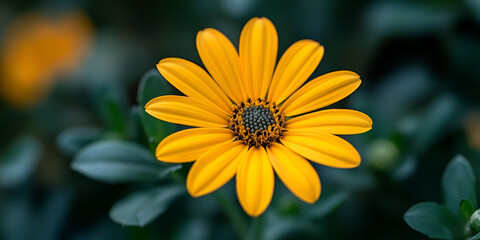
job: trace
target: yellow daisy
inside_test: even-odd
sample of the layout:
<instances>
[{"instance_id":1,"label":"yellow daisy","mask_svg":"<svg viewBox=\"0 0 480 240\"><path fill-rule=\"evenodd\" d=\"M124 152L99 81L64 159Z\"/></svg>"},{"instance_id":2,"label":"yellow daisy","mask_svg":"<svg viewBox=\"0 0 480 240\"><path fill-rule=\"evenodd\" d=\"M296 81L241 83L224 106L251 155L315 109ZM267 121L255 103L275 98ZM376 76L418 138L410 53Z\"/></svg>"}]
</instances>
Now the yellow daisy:
<instances>
[{"instance_id":1,"label":"yellow daisy","mask_svg":"<svg viewBox=\"0 0 480 240\"><path fill-rule=\"evenodd\" d=\"M311 40L300 40L289 47L280 59L276 67L278 40L277 32L271 21L266 18L252 18L244 27L241 33L238 53L228 38L215 29L208 28L199 32L196 41L198 52L208 72L192 62L177 58L165 58L157 64L158 70L169 82L187 96L161 96L150 101L145 107L148 114L165 121L195 127L175 133L165 138L156 148L156 157L163 162L182 163L195 161L187 176L187 190L195 198L215 191L235 176L238 201L249 216L257 216L263 213L269 205L274 191L274 171L292 193L307 203L313 203L320 197L321 187L317 172L306 159L327 166L339 168L353 168L360 164L360 156L353 146L335 134L357 134L371 130L372 122L368 116L358 111L338 109L316 110L341 100L353 92L361 83L359 76L352 71L337 71L320 76L304 84L321 61L324 51L323 45Z\"/></svg>"}]
</instances>

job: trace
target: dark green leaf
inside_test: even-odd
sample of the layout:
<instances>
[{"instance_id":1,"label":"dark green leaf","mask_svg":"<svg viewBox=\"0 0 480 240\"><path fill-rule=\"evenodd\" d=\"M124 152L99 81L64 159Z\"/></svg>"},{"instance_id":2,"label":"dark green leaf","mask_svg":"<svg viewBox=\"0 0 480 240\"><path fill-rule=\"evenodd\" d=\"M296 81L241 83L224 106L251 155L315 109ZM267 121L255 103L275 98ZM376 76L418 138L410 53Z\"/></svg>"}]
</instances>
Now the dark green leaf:
<instances>
[{"instance_id":1,"label":"dark green leaf","mask_svg":"<svg viewBox=\"0 0 480 240\"><path fill-rule=\"evenodd\" d=\"M112 130L116 132L121 134L125 133L125 124L126 122L124 110L117 101L112 97L108 97L108 95L102 105L103 107L104 118L106 119L107 123Z\"/></svg>"},{"instance_id":2,"label":"dark green leaf","mask_svg":"<svg viewBox=\"0 0 480 240\"><path fill-rule=\"evenodd\" d=\"M467 239L468 240L480 240L480 233L478 233L472 237Z\"/></svg>"},{"instance_id":3,"label":"dark green leaf","mask_svg":"<svg viewBox=\"0 0 480 240\"><path fill-rule=\"evenodd\" d=\"M210 222L203 219L193 218L181 222L183 223L178 225L178 229L175 232L173 239L178 240L193 240L191 239L200 240L207 240L212 239L211 235L212 235L213 230Z\"/></svg>"},{"instance_id":4,"label":"dark green leaf","mask_svg":"<svg viewBox=\"0 0 480 240\"><path fill-rule=\"evenodd\" d=\"M392 176L395 180L400 181L404 180L411 176L416 170L418 165L418 158L417 158L413 156L407 156L401 162L398 167L395 168L392 174Z\"/></svg>"},{"instance_id":5,"label":"dark green leaf","mask_svg":"<svg viewBox=\"0 0 480 240\"><path fill-rule=\"evenodd\" d=\"M480 24L480 1L476 0L464 0L465 4L466 5L468 10L476 21L477 21L477 24Z\"/></svg>"},{"instance_id":6,"label":"dark green leaf","mask_svg":"<svg viewBox=\"0 0 480 240\"><path fill-rule=\"evenodd\" d=\"M412 143L412 153L417 156L422 154L438 141L444 134L448 132L449 127L451 127L460 110L460 103L456 96L452 95L444 95L434 101L426 112L423 119L420 124L422 127L418 129L418 132Z\"/></svg>"},{"instance_id":7,"label":"dark green leaf","mask_svg":"<svg viewBox=\"0 0 480 240\"><path fill-rule=\"evenodd\" d=\"M443 175L442 180L442 186L444 201L446 206L453 212L457 212L459 207L462 200L463 199L469 200L472 205L473 209L476 209L477 203L476 199L475 182L475 178L469 162L462 156L458 155L448 164Z\"/></svg>"},{"instance_id":8,"label":"dark green leaf","mask_svg":"<svg viewBox=\"0 0 480 240\"><path fill-rule=\"evenodd\" d=\"M129 140L134 142L141 143L142 145L146 144L146 138L141 121L141 115L144 109L139 107L141 106L135 105L130 108L129 120L127 124L127 135Z\"/></svg>"},{"instance_id":9,"label":"dark green leaf","mask_svg":"<svg viewBox=\"0 0 480 240\"><path fill-rule=\"evenodd\" d=\"M470 217L474 211L474 209L471 202L468 200L464 199L462 200L461 201L459 211L460 216L466 221L468 221Z\"/></svg>"},{"instance_id":10,"label":"dark green leaf","mask_svg":"<svg viewBox=\"0 0 480 240\"><path fill-rule=\"evenodd\" d=\"M156 160L155 158L148 150L141 146L133 143L113 140L105 140L89 145L77 154L72 163L72 168L77 171L93 179L109 183L117 183L135 181L142 181L157 180L163 177L168 173L177 169L181 168L181 165L164 164Z\"/></svg>"},{"instance_id":11,"label":"dark green leaf","mask_svg":"<svg viewBox=\"0 0 480 240\"><path fill-rule=\"evenodd\" d=\"M29 226L29 228L34 229L39 224L36 220L35 212L31 202L31 199L26 196L26 194L6 194L2 196L0 203L0 239L5 239L7 240L12 239L16 240L39 239L36 231L25 231L25 226Z\"/></svg>"},{"instance_id":12,"label":"dark green leaf","mask_svg":"<svg viewBox=\"0 0 480 240\"><path fill-rule=\"evenodd\" d=\"M378 184L378 180L366 171L363 171L359 168L346 171L342 169L330 169L323 174L331 180L329 181L335 182L340 185L346 189L362 190L366 190L374 188Z\"/></svg>"},{"instance_id":13,"label":"dark green leaf","mask_svg":"<svg viewBox=\"0 0 480 240\"><path fill-rule=\"evenodd\" d=\"M404 215L404 219L409 226L414 229L432 238L445 239L455 239L461 237L463 233L462 227L459 220L450 210L443 206L433 203L419 203L410 208Z\"/></svg>"},{"instance_id":14,"label":"dark green leaf","mask_svg":"<svg viewBox=\"0 0 480 240\"><path fill-rule=\"evenodd\" d=\"M104 82L96 86L94 90L94 105L106 126L112 131L123 136L125 135L126 127L128 108L128 104L126 100L127 99L126 95L119 86L114 84L110 82Z\"/></svg>"},{"instance_id":15,"label":"dark green leaf","mask_svg":"<svg viewBox=\"0 0 480 240\"><path fill-rule=\"evenodd\" d=\"M314 223L303 218L291 217L286 217L279 215L272 211L265 214L265 216L261 216L254 220L261 223L262 218L266 219L265 220L265 227L261 224L257 223L257 227L262 229L256 237L251 231L247 238L248 239L260 239L269 240L292 239L298 239L298 235L307 234L305 235L313 236L317 235L325 230L325 225L323 226ZM318 239L317 237L312 239Z\"/></svg>"},{"instance_id":16,"label":"dark green leaf","mask_svg":"<svg viewBox=\"0 0 480 240\"><path fill-rule=\"evenodd\" d=\"M371 95L372 99L372 106L377 110L372 113L372 118L375 119L375 132L383 137L387 137L394 129L398 124L393 124L404 118L407 112L416 107L432 92L434 82L432 74L425 65L413 64L396 69L386 76Z\"/></svg>"},{"instance_id":17,"label":"dark green leaf","mask_svg":"<svg viewBox=\"0 0 480 240\"><path fill-rule=\"evenodd\" d=\"M139 84L137 99L139 105L144 106L152 99L164 95L169 95L174 93L172 88L159 72L157 69L151 69L143 75Z\"/></svg>"},{"instance_id":18,"label":"dark green leaf","mask_svg":"<svg viewBox=\"0 0 480 240\"><path fill-rule=\"evenodd\" d=\"M40 143L34 138L30 136L22 136L17 139L0 154L0 186L7 187L13 187L23 182L33 173L42 154L42 148Z\"/></svg>"},{"instance_id":19,"label":"dark green leaf","mask_svg":"<svg viewBox=\"0 0 480 240\"><path fill-rule=\"evenodd\" d=\"M349 195L345 192L331 192L327 194L323 193L322 192L322 196L317 203L316 203L312 206L308 205L308 211L306 211L306 215L312 218L321 218L325 216L333 211L339 207L347 200L348 196Z\"/></svg>"},{"instance_id":20,"label":"dark green leaf","mask_svg":"<svg viewBox=\"0 0 480 240\"><path fill-rule=\"evenodd\" d=\"M163 186L134 193L117 202L110 210L110 216L112 220L120 224L128 226L144 226L154 220L158 216L167 210L175 199L183 193L183 189L177 186Z\"/></svg>"},{"instance_id":21,"label":"dark green leaf","mask_svg":"<svg viewBox=\"0 0 480 240\"><path fill-rule=\"evenodd\" d=\"M480 89L480 81L472 81L469 79L480 79L480 70L477 63L480 62L480 42L477 37L473 37L468 34L456 34L449 37L448 44L444 44L447 56L448 56L448 63L451 67L452 73L458 76L463 76L456 79L455 84L462 89L461 95L466 95L475 96L478 94L477 90ZM476 0L472 0L471 2L475 2L480 6L480 1ZM480 14L475 15L478 19L480 25ZM471 11L473 8L469 8Z\"/></svg>"},{"instance_id":22,"label":"dark green leaf","mask_svg":"<svg viewBox=\"0 0 480 240\"><path fill-rule=\"evenodd\" d=\"M148 139L151 149L154 149L161 140L175 131L175 125L163 121L155 118L151 116L144 111L144 106L151 100L159 96L168 95L173 93L173 89L168 83L160 74L157 69L153 69L145 73L140 82L138 91L137 100L140 106L141 110L141 114L140 118L146 135Z\"/></svg>"},{"instance_id":23,"label":"dark green leaf","mask_svg":"<svg viewBox=\"0 0 480 240\"><path fill-rule=\"evenodd\" d=\"M72 200L72 192L68 189L57 189L56 191L52 191L48 196L43 204L41 213L40 218L44 221L39 221L40 225L39 230L36 231L35 235L37 239L61 239L60 235L61 235L66 226L70 211L71 211Z\"/></svg>"},{"instance_id":24,"label":"dark green leaf","mask_svg":"<svg viewBox=\"0 0 480 240\"><path fill-rule=\"evenodd\" d=\"M61 151L70 156L75 155L80 149L93 142L97 140L101 137L103 133L100 129L92 127L75 127L64 130L60 133L56 139L57 145Z\"/></svg>"}]
</instances>

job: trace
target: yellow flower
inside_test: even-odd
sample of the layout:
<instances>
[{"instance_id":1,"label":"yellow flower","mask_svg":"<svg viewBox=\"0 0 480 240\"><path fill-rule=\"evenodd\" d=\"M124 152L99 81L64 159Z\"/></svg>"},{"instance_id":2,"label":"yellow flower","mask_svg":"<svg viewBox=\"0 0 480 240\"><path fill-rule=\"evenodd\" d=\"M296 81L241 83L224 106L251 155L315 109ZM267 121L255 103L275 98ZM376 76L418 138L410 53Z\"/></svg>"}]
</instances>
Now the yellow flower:
<instances>
[{"instance_id":1,"label":"yellow flower","mask_svg":"<svg viewBox=\"0 0 480 240\"><path fill-rule=\"evenodd\" d=\"M155 150L158 160L171 163L181 163L195 161L187 176L187 190L194 197L202 196L218 189L236 175L237 196L242 207L251 216L257 216L263 213L270 203L274 189L274 171L292 193L307 203L314 203L319 197L321 190L318 174L306 159L327 166L339 168L352 168L360 165L360 156L352 145L333 134L357 134L371 130L372 122L367 115L353 110L331 109L312 112L342 99L351 94L362 82L356 73L348 71L337 71L320 76L304 84L320 62L324 52L323 46L313 40L300 40L288 48L275 67L277 56L278 41L276 29L270 20L263 18L253 18L243 28L240 39L239 54L228 39L217 30L208 28L199 32L196 41L198 51L208 73L194 63L178 58L165 58L156 65L165 79L187 96L163 96L155 98L145 105L146 110L150 115L169 122L197 127L177 132L164 139Z\"/></svg>"},{"instance_id":2,"label":"yellow flower","mask_svg":"<svg viewBox=\"0 0 480 240\"><path fill-rule=\"evenodd\" d=\"M89 19L82 12L73 12L59 15L55 17L39 13L33 13L21 16L15 19L9 24L2 42L0 57L0 96L10 104L19 107L28 107L34 104L44 96L60 75L70 73L77 68L90 44L93 33L93 28Z\"/></svg>"}]
</instances>

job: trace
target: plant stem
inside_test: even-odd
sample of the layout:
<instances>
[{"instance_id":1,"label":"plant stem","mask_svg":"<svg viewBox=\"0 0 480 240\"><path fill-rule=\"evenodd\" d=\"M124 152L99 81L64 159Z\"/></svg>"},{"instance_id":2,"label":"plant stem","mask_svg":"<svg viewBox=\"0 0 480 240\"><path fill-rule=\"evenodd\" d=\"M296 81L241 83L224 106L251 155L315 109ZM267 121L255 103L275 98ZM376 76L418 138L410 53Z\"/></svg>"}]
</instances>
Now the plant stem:
<instances>
[{"instance_id":1,"label":"plant stem","mask_svg":"<svg viewBox=\"0 0 480 240\"><path fill-rule=\"evenodd\" d=\"M217 191L212 194L217 201L219 202L230 221L234 230L239 238L240 239L245 239L247 230L247 224L245 218L244 218L241 210L224 196Z\"/></svg>"},{"instance_id":2,"label":"plant stem","mask_svg":"<svg viewBox=\"0 0 480 240\"><path fill-rule=\"evenodd\" d=\"M254 218L250 227L249 235L247 239L250 240L260 240L261 238L261 231L263 222L262 219L263 218L262 215L255 218Z\"/></svg>"}]
</instances>

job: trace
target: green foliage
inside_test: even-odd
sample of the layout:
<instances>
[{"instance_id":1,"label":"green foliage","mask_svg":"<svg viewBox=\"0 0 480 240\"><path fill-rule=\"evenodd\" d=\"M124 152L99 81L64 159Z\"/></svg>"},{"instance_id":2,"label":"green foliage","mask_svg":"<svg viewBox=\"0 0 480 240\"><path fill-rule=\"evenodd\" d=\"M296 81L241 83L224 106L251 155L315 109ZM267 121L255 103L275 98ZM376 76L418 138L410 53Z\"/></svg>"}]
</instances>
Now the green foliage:
<instances>
[{"instance_id":1,"label":"green foliage","mask_svg":"<svg viewBox=\"0 0 480 240\"><path fill-rule=\"evenodd\" d=\"M463 156L459 155L450 161L445 170L442 179L442 187L445 206L434 203L419 203L410 208L404 215L404 219L410 227L432 238L445 239L456 239L465 238L465 235L470 235L470 227L475 209L477 205L476 195L475 178L470 164ZM470 239L477 239L475 236Z\"/></svg>"},{"instance_id":2,"label":"green foliage","mask_svg":"<svg viewBox=\"0 0 480 240\"><path fill-rule=\"evenodd\" d=\"M461 200L459 211L459 215L466 221L468 221L471 215L473 214L474 210L474 209L471 202L468 200L465 199Z\"/></svg>"},{"instance_id":3,"label":"green foliage","mask_svg":"<svg viewBox=\"0 0 480 240\"><path fill-rule=\"evenodd\" d=\"M14 187L22 183L29 178L34 171L40 159L43 150L41 144L33 136L21 136L9 145L0 155L0 187Z\"/></svg>"},{"instance_id":4,"label":"green foliage","mask_svg":"<svg viewBox=\"0 0 480 240\"><path fill-rule=\"evenodd\" d=\"M480 240L480 233L478 233L472 237L467 239L468 240Z\"/></svg>"},{"instance_id":5,"label":"green foliage","mask_svg":"<svg viewBox=\"0 0 480 240\"><path fill-rule=\"evenodd\" d=\"M213 230L212 231L211 223L202 219L192 218L194 219L190 219L181 222L183 223L179 225L177 230L174 232L176 233L173 238L173 239L178 240L189 240L193 239L198 240L210 240L209 236Z\"/></svg>"},{"instance_id":6,"label":"green foliage","mask_svg":"<svg viewBox=\"0 0 480 240\"><path fill-rule=\"evenodd\" d=\"M463 198L467 200L472 204L473 209L476 209L477 205L476 194L475 178L473 172L469 163L463 156L459 155L454 158L447 166L442 179L442 187L445 205L453 212L457 212L461 202Z\"/></svg>"},{"instance_id":7,"label":"green foliage","mask_svg":"<svg viewBox=\"0 0 480 240\"><path fill-rule=\"evenodd\" d=\"M145 106L148 102L154 98L164 95L174 94L172 88L159 72L157 69L151 69L144 74L141 79L139 85L137 96L137 101L141 106Z\"/></svg>"},{"instance_id":8,"label":"green foliage","mask_svg":"<svg viewBox=\"0 0 480 240\"><path fill-rule=\"evenodd\" d=\"M397 121L415 106L419 104L425 96L427 96L431 93L433 85L432 74L425 66L417 64L413 65L409 64L398 68L388 73L383 79L382 83L379 84L377 89L372 96L373 105L376 110L372 112L375 120L374 123L377 131L380 136L386 135L392 131L395 125L389 124L392 121Z\"/></svg>"},{"instance_id":9,"label":"green foliage","mask_svg":"<svg viewBox=\"0 0 480 240\"><path fill-rule=\"evenodd\" d=\"M334 191L326 190L322 195L318 201L312 205L299 203L299 200L291 196L286 197L284 201L289 205L297 206L300 205L300 208L295 211L285 211L267 212L265 217L262 217L251 224L256 224L256 226L261 225L262 230L256 234L260 236L254 239L278 240L283 239L289 239L294 236L300 239L304 238L299 236L309 236L315 239L319 238L319 234L325 230L325 226L321 226L314 224L315 220L321 220L326 218L329 214L333 214L343 204L348 200L349 196L348 192L344 191ZM253 226L251 226L250 231L254 231ZM284 208L285 203L279 206Z\"/></svg>"},{"instance_id":10,"label":"green foliage","mask_svg":"<svg viewBox=\"0 0 480 240\"><path fill-rule=\"evenodd\" d=\"M288 237L295 236L295 234L305 234L314 235L319 230L319 226L313 224L305 219L296 217L282 217L274 213L266 216L266 222L268 222L268 225L266 225L264 231L261 235L261 237L253 238L254 239L277 240L284 239L288 239Z\"/></svg>"},{"instance_id":11,"label":"green foliage","mask_svg":"<svg viewBox=\"0 0 480 240\"><path fill-rule=\"evenodd\" d=\"M11 194L7 198L3 198L0 205L0 223L0 239L5 240L40 239L44 240L53 239L62 239L61 235L64 229L67 225L66 219L72 205L72 192L64 188L62 188L57 191L53 191L46 195L44 200L37 205L36 211L32 211L31 203L22 195ZM29 231L25 231L25 226L28 226Z\"/></svg>"},{"instance_id":12,"label":"green foliage","mask_svg":"<svg viewBox=\"0 0 480 240\"><path fill-rule=\"evenodd\" d=\"M471 15L471 16L478 22L476 23L480 25L480 1L476 0L466 0L462 1L464 2L468 10Z\"/></svg>"},{"instance_id":13,"label":"green foliage","mask_svg":"<svg viewBox=\"0 0 480 240\"><path fill-rule=\"evenodd\" d=\"M95 105L100 116L107 127L111 131L121 136L125 136L126 132L127 113L128 111L126 100L126 96L119 86L113 84L109 82L105 82L103 83L99 83L94 90L94 99Z\"/></svg>"},{"instance_id":14,"label":"green foliage","mask_svg":"<svg viewBox=\"0 0 480 240\"><path fill-rule=\"evenodd\" d=\"M184 193L183 188L176 186L160 186L162 187L153 188L133 193L116 203L110 210L110 216L113 221L126 226L144 226L152 221L157 217L168 209L175 199Z\"/></svg>"},{"instance_id":15,"label":"green foliage","mask_svg":"<svg viewBox=\"0 0 480 240\"><path fill-rule=\"evenodd\" d=\"M445 239L456 239L461 237L463 233L463 229L457 217L450 210L443 206L433 203L419 203L410 208L404 215L404 219L410 227L432 238Z\"/></svg>"},{"instance_id":16,"label":"green foliage","mask_svg":"<svg viewBox=\"0 0 480 240\"><path fill-rule=\"evenodd\" d=\"M412 152L417 155L424 154L431 146L435 144L437 140L441 138L442 135L446 133L445 129L447 129L452 126L452 123L459 112L461 107L460 102L455 96L449 95L445 95L434 100L428 108L420 124L421 128L419 128L415 138L412 142Z\"/></svg>"},{"instance_id":17,"label":"green foliage","mask_svg":"<svg viewBox=\"0 0 480 240\"><path fill-rule=\"evenodd\" d=\"M169 165L161 163L155 159L153 155L148 150L141 146L134 143L114 140L104 140L89 145L80 151L75 157L72 163L71 167L75 170L93 179L108 183L117 183L137 181L157 181L169 173L180 168L182 165Z\"/></svg>"},{"instance_id":18,"label":"green foliage","mask_svg":"<svg viewBox=\"0 0 480 240\"><path fill-rule=\"evenodd\" d=\"M87 145L99 139L102 135L103 131L97 128L91 127L73 127L63 131L57 136L56 143L59 149L64 153L70 156L74 156L78 151Z\"/></svg>"},{"instance_id":19,"label":"green foliage","mask_svg":"<svg viewBox=\"0 0 480 240\"><path fill-rule=\"evenodd\" d=\"M330 192L321 197L313 206L308 206L308 210L305 210L307 216L313 218L323 218L337 209L348 199L348 193L343 191L338 191L340 192Z\"/></svg>"},{"instance_id":20,"label":"green foliage","mask_svg":"<svg viewBox=\"0 0 480 240\"><path fill-rule=\"evenodd\" d=\"M144 107L148 102L154 98L165 95L172 94L173 90L168 83L160 74L157 69L152 69L144 74L140 82L138 90L137 99L138 103L142 109L140 112L140 117L145 133L148 138L149 144L151 149L155 149L158 143L164 138L175 131L175 127L174 125L155 118L151 116L144 111Z\"/></svg>"}]
</instances>

